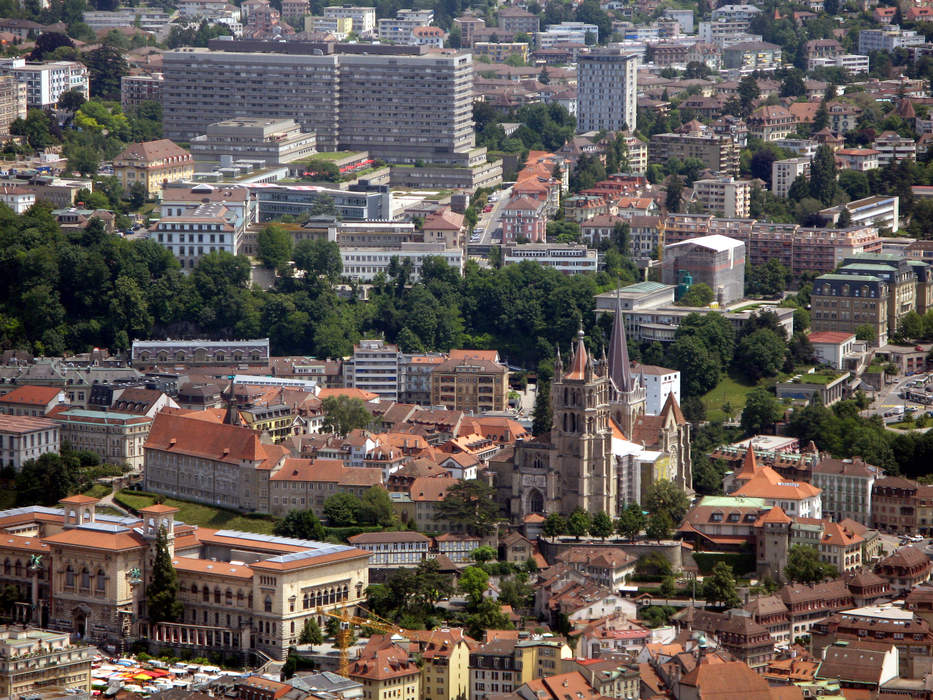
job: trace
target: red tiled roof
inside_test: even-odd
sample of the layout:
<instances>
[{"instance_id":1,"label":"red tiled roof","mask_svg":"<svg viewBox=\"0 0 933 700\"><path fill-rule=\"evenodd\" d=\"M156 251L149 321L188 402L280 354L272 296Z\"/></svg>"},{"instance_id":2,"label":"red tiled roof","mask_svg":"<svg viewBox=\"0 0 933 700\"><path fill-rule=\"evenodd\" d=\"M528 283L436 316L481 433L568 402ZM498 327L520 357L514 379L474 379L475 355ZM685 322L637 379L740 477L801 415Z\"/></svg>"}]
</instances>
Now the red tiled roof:
<instances>
[{"instance_id":1,"label":"red tiled roof","mask_svg":"<svg viewBox=\"0 0 933 700\"><path fill-rule=\"evenodd\" d=\"M26 404L38 406L45 406L54 400L62 392L61 388L44 386L24 385L13 390L0 397L0 404Z\"/></svg>"}]
</instances>

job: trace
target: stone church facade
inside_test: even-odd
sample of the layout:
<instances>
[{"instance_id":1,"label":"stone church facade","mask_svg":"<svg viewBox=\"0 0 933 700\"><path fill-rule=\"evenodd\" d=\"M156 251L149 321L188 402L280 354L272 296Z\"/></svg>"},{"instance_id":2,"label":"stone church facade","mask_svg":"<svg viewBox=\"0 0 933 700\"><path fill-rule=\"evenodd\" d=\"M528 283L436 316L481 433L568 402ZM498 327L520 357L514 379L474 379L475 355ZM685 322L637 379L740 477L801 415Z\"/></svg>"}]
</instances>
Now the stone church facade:
<instances>
[{"instance_id":1,"label":"stone church facade","mask_svg":"<svg viewBox=\"0 0 933 700\"><path fill-rule=\"evenodd\" d=\"M668 478L687 492L693 491L690 449L690 428L672 394L659 415L645 415L646 389L631 372L621 312L616 313L608 358L595 359L586 350L582 329L574 342L572 356L566 368L558 352L551 389L552 423L550 433L515 444L509 512L515 522L533 513L545 515L554 512L566 515L579 508L591 513L603 511L615 518L630 501L640 502L640 496L657 478Z\"/></svg>"}]
</instances>

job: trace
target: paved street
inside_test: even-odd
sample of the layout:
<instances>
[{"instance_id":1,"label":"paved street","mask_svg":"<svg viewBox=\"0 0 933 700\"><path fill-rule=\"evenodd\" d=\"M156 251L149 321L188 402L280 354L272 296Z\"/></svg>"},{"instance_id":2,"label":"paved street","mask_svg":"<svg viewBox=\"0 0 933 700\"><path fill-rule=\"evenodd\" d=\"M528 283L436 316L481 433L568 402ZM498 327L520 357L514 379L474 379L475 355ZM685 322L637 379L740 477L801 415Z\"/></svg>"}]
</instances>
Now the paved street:
<instances>
[{"instance_id":1,"label":"paved street","mask_svg":"<svg viewBox=\"0 0 933 700\"><path fill-rule=\"evenodd\" d=\"M496 233L499 227L499 219L502 210L507 203L511 192L511 188L501 190L497 190L498 199L493 204L493 209L489 212L481 213L474 231L483 230L478 238L469 240L471 245L488 246L494 245L501 242Z\"/></svg>"}]
</instances>

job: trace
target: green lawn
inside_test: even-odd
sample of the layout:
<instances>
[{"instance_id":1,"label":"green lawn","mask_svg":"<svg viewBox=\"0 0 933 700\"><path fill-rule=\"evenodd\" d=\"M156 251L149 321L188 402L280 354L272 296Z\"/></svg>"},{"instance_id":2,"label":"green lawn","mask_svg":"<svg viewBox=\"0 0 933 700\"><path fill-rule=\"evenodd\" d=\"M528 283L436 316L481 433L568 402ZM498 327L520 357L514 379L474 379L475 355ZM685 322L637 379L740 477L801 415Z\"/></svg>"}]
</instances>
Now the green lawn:
<instances>
[{"instance_id":1,"label":"green lawn","mask_svg":"<svg viewBox=\"0 0 933 700\"><path fill-rule=\"evenodd\" d=\"M733 418L739 417L745 405L747 394L757 386L767 387L772 386L776 383L776 378L764 378L755 383L749 381L740 375L729 375L723 376L723 378L718 385L702 397L702 401L706 409L707 420L715 422L725 420L726 416L721 409L724 404L730 403L734 411Z\"/></svg>"},{"instance_id":2,"label":"green lawn","mask_svg":"<svg viewBox=\"0 0 933 700\"><path fill-rule=\"evenodd\" d=\"M337 152L319 152L308 158L301 161L302 162L307 162L312 160L335 161L343 159L351 156L358 155L358 152L346 151L339 151Z\"/></svg>"},{"instance_id":3,"label":"green lawn","mask_svg":"<svg viewBox=\"0 0 933 700\"><path fill-rule=\"evenodd\" d=\"M99 499L110 494L112 491L112 487L102 484L95 484L83 492L86 495Z\"/></svg>"},{"instance_id":4,"label":"green lawn","mask_svg":"<svg viewBox=\"0 0 933 700\"><path fill-rule=\"evenodd\" d=\"M165 498L163 504L179 508L179 512L176 517L180 521L190 524L219 529L230 529L267 534L273 533L274 519L270 517L248 517L230 510L169 498ZM137 509L154 504L155 500L152 496L125 490L118 493L118 502Z\"/></svg>"}]
</instances>

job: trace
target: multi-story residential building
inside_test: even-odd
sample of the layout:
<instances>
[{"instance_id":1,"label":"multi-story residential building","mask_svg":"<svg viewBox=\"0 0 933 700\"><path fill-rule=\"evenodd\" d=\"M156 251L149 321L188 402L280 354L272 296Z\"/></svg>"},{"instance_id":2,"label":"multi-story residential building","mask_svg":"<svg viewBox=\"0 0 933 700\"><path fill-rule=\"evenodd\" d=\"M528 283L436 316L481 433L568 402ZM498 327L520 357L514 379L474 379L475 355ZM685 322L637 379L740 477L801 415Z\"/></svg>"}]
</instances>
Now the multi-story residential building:
<instances>
[{"instance_id":1,"label":"multi-story residential building","mask_svg":"<svg viewBox=\"0 0 933 700\"><path fill-rule=\"evenodd\" d=\"M753 223L747 235L748 257L752 265L762 264L771 259L777 259L796 276L806 271L831 272L846 258L858 254L880 252L881 242L875 227L862 225L846 229L806 229L793 225ZM732 232L730 235L744 240L745 236Z\"/></svg>"},{"instance_id":2,"label":"multi-story residential building","mask_svg":"<svg viewBox=\"0 0 933 700\"><path fill-rule=\"evenodd\" d=\"M749 27L749 20L737 19L721 19L713 21L699 21L698 26L698 32L697 36L700 42L715 46L719 49L716 55L719 63L721 63L721 48L728 44L743 40L751 40L756 37L760 42L761 36L753 36L746 33Z\"/></svg>"},{"instance_id":3,"label":"multi-story residential building","mask_svg":"<svg viewBox=\"0 0 933 700\"><path fill-rule=\"evenodd\" d=\"M368 151L372 157L396 162L413 163L420 161L461 165L470 164L475 142L472 121L472 56L465 52L419 53L419 47L382 46L341 44L339 54L331 53L333 45L304 42L274 43L226 41L213 44L225 50L190 49L166 53L163 58L165 134L185 141L203 133L208 124L235 117L294 118L306 132L314 132L319 150ZM435 96L429 103L422 98L426 93Z\"/></svg>"},{"instance_id":4,"label":"multi-story residential building","mask_svg":"<svg viewBox=\"0 0 933 700\"><path fill-rule=\"evenodd\" d=\"M348 17L331 17L325 16L321 17L310 15L304 16L304 31L309 34L316 32L326 32L334 35L336 39L343 40L353 29L353 20Z\"/></svg>"},{"instance_id":5,"label":"multi-story residential building","mask_svg":"<svg viewBox=\"0 0 933 700\"><path fill-rule=\"evenodd\" d=\"M417 653L424 662L421 666L421 679L422 697L434 700L457 700L461 698L469 697L469 654L474 645L461 628L441 628L427 631L406 631L405 636L412 643L408 651Z\"/></svg>"},{"instance_id":6,"label":"multi-story residential building","mask_svg":"<svg viewBox=\"0 0 933 700\"><path fill-rule=\"evenodd\" d=\"M180 216L162 217L150 233L150 240L154 240L171 252L179 262L183 270L189 272L195 268L203 256L215 252L223 251L235 255L241 252L242 240L246 227L239 226L235 213L218 203L209 203L200 206Z\"/></svg>"},{"instance_id":7,"label":"multi-story residential building","mask_svg":"<svg viewBox=\"0 0 933 700\"><path fill-rule=\"evenodd\" d=\"M778 593L787 609L790 626L789 638L793 640L800 636L809 634L812 626L841 610L851 609L854 598L842 578L834 580L815 584L792 584L784 586Z\"/></svg>"},{"instance_id":8,"label":"multi-story residential building","mask_svg":"<svg viewBox=\"0 0 933 700\"><path fill-rule=\"evenodd\" d=\"M44 417L59 405L68 404L69 400L63 390L54 386L27 385L18 386L0 396L0 414L18 416Z\"/></svg>"},{"instance_id":9,"label":"multi-story residential building","mask_svg":"<svg viewBox=\"0 0 933 700\"><path fill-rule=\"evenodd\" d=\"M582 45L587 44L587 35L591 35L593 44L598 43L599 37L599 30L597 25L580 22L566 21L559 24L553 24L546 27L545 31L539 31L534 34L535 46L541 49L547 49L559 44L577 44Z\"/></svg>"},{"instance_id":10,"label":"multi-story residential building","mask_svg":"<svg viewBox=\"0 0 933 700\"><path fill-rule=\"evenodd\" d=\"M194 173L194 163L190 152L178 146L167 138L158 140L131 144L113 159L114 173L123 188L128 191L137 183L145 186L148 197L160 197L164 183L190 181Z\"/></svg>"},{"instance_id":11,"label":"multi-story residential building","mask_svg":"<svg viewBox=\"0 0 933 700\"><path fill-rule=\"evenodd\" d=\"M811 468L811 483L821 489L822 511L824 516L838 522L847 518L863 523L870 523L872 510L872 492L875 481L883 473L879 468L869 465L860 459L846 460L824 458Z\"/></svg>"},{"instance_id":12,"label":"multi-story residential building","mask_svg":"<svg viewBox=\"0 0 933 700\"><path fill-rule=\"evenodd\" d=\"M461 35L461 47L466 49L472 47L475 41L475 37L478 33L482 33L486 26L485 20L477 16L468 10L461 16L454 19L453 23L454 27L459 28Z\"/></svg>"},{"instance_id":13,"label":"multi-story residential building","mask_svg":"<svg viewBox=\"0 0 933 700\"><path fill-rule=\"evenodd\" d=\"M451 410L457 410L476 414L492 411L503 411L507 408L508 396L508 367L500 362L495 350L451 350L448 359L434 366L431 373L431 405L444 406Z\"/></svg>"},{"instance_id":14,"label":"multi-story residential building","mask_svg":"<svg viewBox=\"0 0 933 700\"><path fill-rule=\"evenodd\" d=\"M348 493L360 497L370 487L383 485L383 474L381 469L364 467L346 466L341 460L289 458L267 478L271 513L282 517L292 510L312 510L319 517L324 517L324 504L327 498L336 493Z\"/></svg>"},{"instance_id":15,"label":"multi-story residential building","mask_svg":"<svg viewBox=\"0 0 933 700\"><path fill-rule=\"evenodd\" d=\"M886 131L872 142L872 148L878 152L878 168L903 159L911 159L916 160L917 152L916 143L913 139L901 136L894 131Z\"/></svg>"},{"instance_id":16,"label":"multi-story residential building","mask_svg":"<svg viewBox=\"0 0 933 700\"><path fill-rule=\"evenodd\" d=\"M885 476L875 480L872 488L871 513L870 527L882 532L912 534L921 530L918 515L921 486L914 481L902 477ZM931 530L930 524L925 524L926 530L925 534Z\"/></svg>"},{"instance_id":17,"label":"multi-story residential building","mask_svg":"<svg viewBox=\"0 0 933 700\"><path fill-rule=\"evenodd\" d=\"M630 254L637 259L652 259L659 256L664 234L663 219L659 216L633 216L628 219L629 229L629 246Z\"/></svg>"},{"instance_id":18,"label":"multi-story residential building","mask_svg":"<svg viewBox=\"0 0 933 700\"><path fill-rule=\"evenodd\" d=\"M104 10L99 11L87 10L83 13L84 22L94 30L105 30L122 27L133 26L135 21L142 30L155 33L164 32L166 27L172 19L172 15L162 9L155 7L135 7L133 8L124 8L110 11Z\"/></svg>"},{"instance_id":19,"label":"multi-story residential building","mask_svg":"<svg viewBox=\"0 0 933 700\"><path fill-rule=\"evenodd\" d=\"M206 204L222 204L225 209L232 213L235 228L241 229L259 221L256 198L248 187L227 185L215 185L204 183L192 186L185 183L169 184L162 189L160 212L162 218L186 216Z\"/></svg>"},{"instance_id":20,"label":"multi-story residential building","mask_svg":"<svg viewBox=\"0 0 933 700\"><path fill-rule=\"evenodd\" d=\"M842 611L829 617L812 627L811 634L814 654L820 654L824 649L840 642L853 644L868 639L873 643L892 645L898 649L898 669L892 669L903 677L912 677L916 663L933 654L933 635L927 622L915 616L913 612L888 603Z\"/></svg>"},{"instance_id":21,"label":"multi-story residential building","mask_svg":"<svg viewBox=\"0 0 933 700\"><path fill-rule=\"evenodd\" d=\"M703 179L694 182L694 197L704 211L730 218L743 218L749 215L751 187L751 180L735 180L732 176L727 177Z\"/></svg>"},{"instance_id":22,"label":"multi-story residential building","mask_svg":"<svg viewBox=\"0 0 933 700\"><path fill-rule=\"evenodd\" d=\"M491 62L501 63L506 61L510 56L518 56L523 62L527 62L528 58L529 47L527 43L523 42L477 42L473 44L473 52L474 56L481 56Z\"/></svg>"},{"instance_id":23,"label":"multi-story residential building","mask_svg":"<svg viewBox=\"0 0 933 700\"><path fill-rule=\"evenodd\" d=\"M399 9L394 18L382 18L377 21L378 34L380 41L387 41L405 44L410 42L412 31L417 27L430 25L434 20L434 12L430 9Z\"/></svg>"},{"instance_id":24,"label":"multi-story residential building","mask_svg":"<svg viewBox=\"0 0 933 700\"><path fill-rule=\"evenodd\" d=\"M887 580L891 589L899 594L905 594L917 587L928 582L933 572L933 565L927 555L916 546L900 547L890 555L880 560L876 566L875 571L878 575Z\"/></svg>"},{"instance_id":25,"label":"multi-story residential building","mask_svg":"<svg viewBox=\"0 0 933 700\"><path fill-rule=\"evenodd\" d=\"M410 531L384 532L361 533L350 537L346 540L353 546L371 553L370 560L370 566L376 568L412 568L428 558L431 544L431 539L418 532Z\"/></svg>"},{"instance_id":26,"label":"multi-story residential building","mask_svg":"<svg viewBox=\"0 0 933 700\"><path fill-rule=\"evenodd\" d=\"M353 358L344 363L344 373L346 386L360 389L377 394L381 399L394 401L398 399L400 353L398 347L379 339L365 339L354 345Z\"/></svg>"},{"instance_id":27,"label":"multi-story residential building","mask_svg":"<svg viewBox=\"0 0 933 700\"><path fill-rule=\"evenodd\" d=\"M344 6L326 6L323 10L323 16L330 18L348 18L352 20L352 31L360 36L369 35L376 29L376 12L374 7L342 5Z\"/></svg>"},{"instance_id":28,"label":"multi-story residential building","mask_svg":"<svg viewBox=\"0 0 933 700\"><path fill-rule=\"evenodd\" d=\"M712 20L737 20L750 21L756 17L761 13L761 8L748 4L727 4L714 9L711 14Z\"/></svg>"},{"instance_id":29,"label":"multi-story residential building","mask_svg":"<svg viewBox=\"0 0 933 700\"><path fill-rule=\"evenodd\" d=\"M0 201L7 206L16 214L24 214L36 201L35 191L31 188L27 186L11 185L0 185Z\"/></svg>"},{"instance_id":30,"label":"multi-story residential building","mask_svg":"<svg viewBox=\"0 0 933 700\"><path fill-rule=\"evenodd\" d=\"M89 81L87 68L82 63L71 61L56 61L32 63L20 58L0 59L0 74L12 76L26 85L26 102L28 107L43 109L56 105L62 94L73 90L79 92L87 99L89 95Z\"/></svg>"},{"instance_id":31,"label":"multi-story residential building","mask_svg":"<svg viewBox=\"0 0 933 700\"><path fill-rule=\"evenodd\" d=\"M853 75L859 75L868 73L869 69L869 56L858 54L841 54L833 57L814 58L808 59L808 70L812 71L817 68L828 67L837 67L847 71Z\"/></svg>"},{"instance_id":32,"label":"multi-story residential building","mask_svg":"<svg viewBox=\"0 0 933 700\"><path fill-rule=\"evenodd\" d=\"M60 433L59 424L54 421L43 418L0 414L0 464L19 470L24 462L36 459L46 453L58 453L60 448Z\"/></svg>"},{"instance_id":33,"label":"multi-story residential building","mask_svg":"<svg viewBox=\"0 0 933 700\"><path fill-rule=\"evenodd\" d=\"M225 157L237 160L242 159L262 161L265 165L277 165L311 157L317 152L315 135L302 132L300 126L290 119L252 119L244 118L228 120L208 125L206 134L193 138L190 143L191 155L198 161L220 161Z\"/></svg>"},{"instance_id":34,"label":"multi-story residential building","mask_svg":"<svg viewBox=\"0 0 933 700\"><path fill-rule=\"evenodd\" d=\"M852 333L861 326L869 326L875 331L875 339L871 344L880 346L887 343L889 328L889 308L892 291L888 283L881 277L849 273L831 273L815 278L811 300L811 325L814 332L830 331Z\"/></svg>"},{"instance_id":35,"label":"multi-story residential building","mask_svg":"<svg viewBox=\"0 0 933 700\"><path fill-rule=\"evenodd\" d=\"M464 245L464 216L449 209L444 209L424 217L421 228L423 239L425 243L442 243L448 248L458 248Z\"/></svg>"},{"instance_id":36,"label":"multi-story residential building","mask_svg":"<svg viewBox=\"0 0 933 700\"><path fill-rule=\"evenodd\" d=\"M411 280L417 280L420 276L423 263L426 259L442 259L459 274L462 273L464 261L463 249L457 248L449 248L443 243L402 242L399 248L378 248L340 247L344 276L363 282L372 281L379 273L386 274L391 266L398 262L405 263L410 260L411 268Z\"/></svg>"},{"instance_id":37,"label":"multi-story residential building","mask_svg":"<svg viewBox=\"0 0 933 700\"><path fill-rule=\"evenodd\" d=\"M663 164L675 158L682 160L689 158L695 158L701 161L705 167L717 173L736 176L738 172L738 155L741 149L736 145L731 137L712 133L690 132L692 133L678 133L656 134L652 136L648 146L648 164Z\"/></svg>"},{"instance_id":38,"label":"multi-story residential building","mask_svg":"<svg viewBox=\"0 0 933 700\"><path fill-rule=\"evenodd\" d=\"M566 274L573 274L585 272L596 272L598 268L598 259L597 252L581 244L541 243L524 243L504 246L502 264L518 264L525 260L531 260L545 267L552 267Z\"/></svg>"},{"instance_id":39,"label":"multi-story residential building","mask_svg":"<svg viewBox=\"0 0 933 700\"><path fill-rule=\"evenodd\" d=\"M774 141L786 138L796 130L797 118L786 108L779 105L766 105L756 109L747 120L749 135L764 141Z\"/></svg>"},{"instance_id":40,"label":"multi-story residential building","mask_svg":"<svg viewBox=\"0 0 933 700\"><path fill-rule=\"evenodd\" d=\"M741 614L717 613L698 609L692 616L692 621L686 624L692 631L701 631L715 636L719 641L723 649L752 669L761 672L774 657L775 643L768 629L747 615Z\"/></svg>"},{"instance_id":41,"label":"multi-story residential building","mask_svg":"<svg viewBox=\"0 0 933 700\"><path fill-rule=\"evenodd\" d=\"M710 235L678 243L666 245L664 249L662 275L665 284L681 284L685 275L689 275L693 283L703 282L711 288L720 304L724 304L743 298L744 290L745 244L740 241L719 235Z\"/></svg>"},{"instance_id":42,"label":"multi-story residential building","mask_svg":"<svg viewBox=\"0 0 933 700\"><path fill-rule=\"evenodd\" d=\"M645 411L646 415L660 415L669 396L673 395L675 401L679 406L681 397L680 391L681 377L679 371L657 366L635 363L632 368L632 376L640 381L641 385L645 387L646 392Z\"/></svg>"},{"instance_id":43,"label":"multi-story residential building","mask_svg":"<svg viewBox=\"0 0 933 700\"><path fill-rule=\"evenodd\" d=\"M164 80L161 73L155 73L150 75L130 75L121 77L121 106L124 112L130 112L138 108L143 102L150 101L162 103L162 88Z\"/></svg>"},{"instance_id":44,"label":"multi-story residential building","mask_svg":"<svg viewBox=\"0 0 933 700\"><path fill-rule=\"evenodd\" d=\"M310 12L310 7L309 0L282 0L281 11L281 16L283 19L300 20Z\"/></svg>"},{"instance_id":45,"label":"multi-story residential building","mask_svg":"<svg viewBox=\"0 0 933 700\"><path fill-rule=\"evenodd\" d=\"M545 241L547 220L546 213L546 202L523 196L511 200L501 211L500 216L502 231L502 243L526 242L537 243Z\"/></svg>"},{"instance_id":46,"label":"multi-story residential building","mask_svg":"<svg viewBox=\"0 0 933 700\"><path fill-rule=\"evenodd\" d=\"M836 151L835 155L839 168L858 171L866 171L875 169L879 167L879 161L880 151L873 148L844 148Z\"/></svg>"},{"instance_id":47,"label":"multi-story residential building","mask_svg":"<svg viewBox=\"0 0 933 700\"><path fill-rule=\"evenodd\" d=\"M891 52L898 48L905 48L911 46L923 45L926 41L924 35L912 30L906 30L896 26L891 26L880 29L864 29L859 32L858 47L858 53L866 56L875 51L882 51Z\"/></svg>"},{"instance_id":48,"label":"multi-story residential building","mask_svg":"<svg viewBox=\"0 0 933 700\"><path fill-rule=\"evenodd\" d=\"M538 16L520 7L514 6L504 6L498 12L498 25L506 36L512 38L519 34L525 34L531 37L540 30L540 22Z\"/></svg>"},{"instance_id":49,"label":"multi-story residential building","mask_svg":"<svg viewBox=\"0 0 933 700\"><path fill-rule=\"evenodd\" d=\"M153 420L146 416L72 408L61 406L51 412L48 417L60 425L61 440L69 442L76 450L86 450L99 455L104 462L121 465L127 465L136 470L141 470L144 462L144 446Z\"/></svg>"},{"instance_id":50,"label":"multi-story residential building","mask_svg":"<svg viewBox=\"0 0 933 700\"><path fill-rule=\"evenodd\" d=\"M19 81L13 76L5 75L0 77L0 135L8 135L10 125L18 118L26 119L27 111L27 85Z\"/></svg>"},{"instance_id":51,"label":"multi-story residential building","mask_svg":"<svg viewBox=\"0 0 933 700\"><path fill-rule=\"evenodd\" d=\"M0 696L13 698L26 697L50 687L73 689L87 696L91 693L91 671L92 659L91 648L85 645L72 644L69 634L37 628L3 625L0 629Z\"/></svg>"},{"instance_id":52,"label":"multi-story residential building","mask_svg":"<svg viewBox=\"0 0 933 700\"><path fill-rule=\"evenodd\" d=\"M506 639L495 639L470 652L469 669L469 698L480 698L493 693L511 693L524 682L520 658L516 658L515 649L515 641Z\"/></svg>"},{"instance_id":53,"label":"multi-story residential building","mask_svg":"<svg viewBox=\"0 0 933 700\"><path fill-rule=\"evenodd\" d=\"M634 128L636 116L637 78L637 56L633 54L624 54L621 50L593 50L579 57L577 63L577 127L579 132L598 131L622 131Z\"/></svg>"},{"instance_id":54,"label":"multi-story residential building","mask_svg":"<svg viewBox=\"0 0 933 700\"><path fill-rule=\"evenodd\" d=\"M782 61L782 52L781 47L764 41L744 41L738 43L728 44L723 47L722 54L723 67L729 69L756 70L775 70L781 67Z\"/></svg>"},{"instance_id":55,"label":"multi-story residential building","mask_svg":"<svg viewBox=\"0 0 933 700\"><path fill-rule=\"evenodd\" d=\"M796 178L802 176L809 179L811 162L811 158L807 157L796 157L787 159L777 160L772 163L772 173L771 190L778 198L786 198L790 187Z\"/></svg>"}]
</instances>

